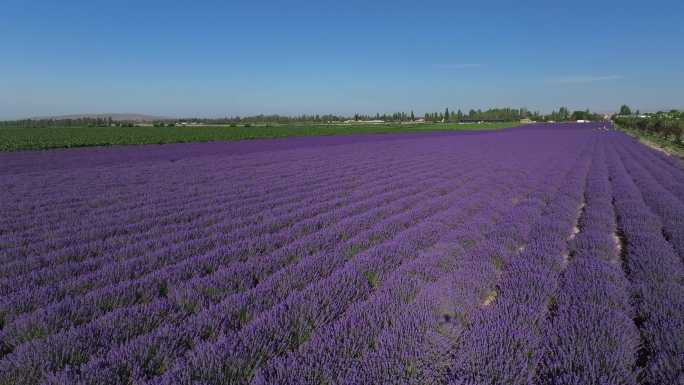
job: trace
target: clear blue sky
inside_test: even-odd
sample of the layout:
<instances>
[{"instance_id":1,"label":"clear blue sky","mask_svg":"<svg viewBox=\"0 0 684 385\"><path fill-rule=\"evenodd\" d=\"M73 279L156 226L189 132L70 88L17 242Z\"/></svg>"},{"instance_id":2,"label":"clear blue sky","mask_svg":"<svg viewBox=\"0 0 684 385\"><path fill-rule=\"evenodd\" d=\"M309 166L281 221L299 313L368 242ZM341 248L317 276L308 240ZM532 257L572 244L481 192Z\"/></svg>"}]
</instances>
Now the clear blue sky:
<instances>
[{"instance_id":1,"label":"clear blue sky","mask_svg":"<svg viewBox=\"0 0 684 385\"><path fill-rule=\"evenodd\" d=\"M563 104L573 109L615 111L622 102L643 110L684 107L684 6L681 1L463 1L332 1L328 0L252 1L3 0L0 13L0 119L79 113L135 112L168 116L217 116L265 113L367 113L415 110L417 114L447 107L464 109L497 106L525 107L546 112Z\"/></svg>"}]
</instances>

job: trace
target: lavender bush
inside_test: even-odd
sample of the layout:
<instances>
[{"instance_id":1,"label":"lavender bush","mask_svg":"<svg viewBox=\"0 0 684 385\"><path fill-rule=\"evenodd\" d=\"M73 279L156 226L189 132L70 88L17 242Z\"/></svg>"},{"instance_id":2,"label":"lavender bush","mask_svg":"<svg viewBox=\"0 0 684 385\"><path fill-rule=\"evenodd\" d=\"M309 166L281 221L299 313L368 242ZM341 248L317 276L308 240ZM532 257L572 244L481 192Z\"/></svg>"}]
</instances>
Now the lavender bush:
<instances>
[{"instance_id":1,"label":"lavender bush","mask_svg":"<svg viewBox=\"0 0 684 385\"><path fill-rule=\"evenodd\" d=\"M675 160L641 145L621 133L604 129L605 123L580 124L530 125L504 131L306 138L235 143L213 143L1 154L0 159L0 324L0 384L619 384L684 384L684 171Z\"/></svg>"}]
</instances>

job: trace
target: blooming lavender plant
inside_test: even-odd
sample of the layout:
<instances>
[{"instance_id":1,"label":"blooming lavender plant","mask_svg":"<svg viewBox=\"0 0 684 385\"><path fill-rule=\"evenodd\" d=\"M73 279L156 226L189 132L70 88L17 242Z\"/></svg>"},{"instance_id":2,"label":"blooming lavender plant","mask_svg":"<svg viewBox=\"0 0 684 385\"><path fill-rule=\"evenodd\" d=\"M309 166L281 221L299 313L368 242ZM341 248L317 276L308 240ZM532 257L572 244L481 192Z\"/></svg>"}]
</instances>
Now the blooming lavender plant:
<instances>
[{"instance_id":1,"label":"blooming lavender plant","mask_svg":"<svg viewBox=\"0 0 684 385\"><path fill-rule=\"evenodd\" d=\"M303 138L242 143L215 143L0 154L0 361L0 385L19 384L526 384L673 384L684 381L684 171L675 161L599 124L539 124L494 132L484 132Z\"/></svg>"}]
</instances>

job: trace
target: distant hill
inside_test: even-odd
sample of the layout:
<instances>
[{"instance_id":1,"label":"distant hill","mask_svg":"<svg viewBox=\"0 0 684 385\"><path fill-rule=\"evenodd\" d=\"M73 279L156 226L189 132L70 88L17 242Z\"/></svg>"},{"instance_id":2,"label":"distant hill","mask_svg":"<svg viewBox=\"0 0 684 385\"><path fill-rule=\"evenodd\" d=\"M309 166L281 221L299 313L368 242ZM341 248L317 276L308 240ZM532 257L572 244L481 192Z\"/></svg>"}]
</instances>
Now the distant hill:
<instances>
[{"instance_id":1,"label":"distant hill","mask_svg":"<svg viewBox=\"0 0 684 385\"><path fill-rule=\"evenodd\" d=\"M64 120L69 119L92 118L104 118L111 117L115 121L125 121L146 122L171 119L166 117L132 113L99 113L97 114L78 114L55 116L49 116L35 117L31 119L45 119Z\"/></svg>"}]
</instances>

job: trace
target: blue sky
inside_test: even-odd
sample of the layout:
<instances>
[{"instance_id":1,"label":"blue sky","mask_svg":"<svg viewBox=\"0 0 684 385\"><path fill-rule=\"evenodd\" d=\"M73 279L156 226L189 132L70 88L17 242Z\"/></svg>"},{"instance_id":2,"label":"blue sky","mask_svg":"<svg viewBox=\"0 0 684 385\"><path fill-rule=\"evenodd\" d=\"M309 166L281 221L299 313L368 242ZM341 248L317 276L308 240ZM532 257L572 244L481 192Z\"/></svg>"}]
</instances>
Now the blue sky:
<instances>
[{"instance_id":1,"label":"blue sky","mask_svg":"<svg viewBox=\"0 0 684 385\"><path fill-rule=\"evenodd\" d=\"M307 0L281 1L195 1L3 0L0 15L0 119L79 113L134 112L170 116L224 116L264 113L367 113L415 110L417 114L449 107L465 109L498 106L526 107L546 112L561 105L606 112L616 110L622 102L643 110L684 107L684 5L678 1L573 1L559 2L543 1L507 2Z\"/></svg>"}]
</instances>

